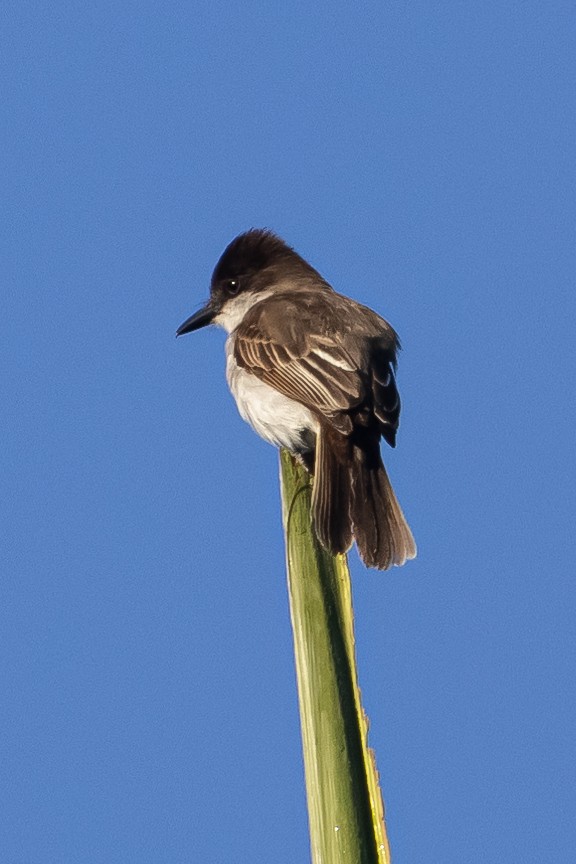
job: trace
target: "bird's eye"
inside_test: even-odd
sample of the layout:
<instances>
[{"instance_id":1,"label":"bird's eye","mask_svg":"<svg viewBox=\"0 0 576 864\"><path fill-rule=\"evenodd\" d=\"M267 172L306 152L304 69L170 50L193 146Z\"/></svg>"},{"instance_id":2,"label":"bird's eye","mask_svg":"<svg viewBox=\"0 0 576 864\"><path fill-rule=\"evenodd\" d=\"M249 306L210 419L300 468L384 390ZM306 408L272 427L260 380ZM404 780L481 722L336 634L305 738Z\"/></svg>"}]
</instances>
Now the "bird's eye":
<instances>
[{"instance_id":1,"label":"bird's eye","mask_svg":"<svg viewBox=\"0 0 576 864\"><path fill-rule=\"evenodd\" d=\"M226 282L225 289L227 293L232 296L237 295L240 289L240 284L239 280L235 279L231 279Z\"/></svg>"}]
</instances>

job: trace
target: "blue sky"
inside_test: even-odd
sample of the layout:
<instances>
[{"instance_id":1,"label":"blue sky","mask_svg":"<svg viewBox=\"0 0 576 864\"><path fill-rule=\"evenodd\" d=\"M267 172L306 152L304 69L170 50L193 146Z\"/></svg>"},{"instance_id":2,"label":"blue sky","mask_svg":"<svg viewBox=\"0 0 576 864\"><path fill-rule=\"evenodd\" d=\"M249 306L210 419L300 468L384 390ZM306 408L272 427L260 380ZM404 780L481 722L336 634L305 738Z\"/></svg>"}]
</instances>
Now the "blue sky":
<instances>
[{"instance_id":1,"label":"blue sky","mask_svg":"<svg viewBox=\"0 0 576 864\"><path fill-rule=\"evenodd\" d=\"M351 555L361 684L382 779L394 863L572 861L574 846L574 555L575 89L573 8L567 3L220 3L9 3L0 32L1 113L2 381L0 668L1 860L11 864L171 864L310 860L275 454L240 420L224 382L223 333L212 329L175 341L175 328L206 298L212 265L232 236L253 225L274 228L342 291L373 307L394 324L404 344L398 373L404 408L397 450L384 456L420 547L417 561L387 574L368 571Z\"/></svg>"}]
</instances>

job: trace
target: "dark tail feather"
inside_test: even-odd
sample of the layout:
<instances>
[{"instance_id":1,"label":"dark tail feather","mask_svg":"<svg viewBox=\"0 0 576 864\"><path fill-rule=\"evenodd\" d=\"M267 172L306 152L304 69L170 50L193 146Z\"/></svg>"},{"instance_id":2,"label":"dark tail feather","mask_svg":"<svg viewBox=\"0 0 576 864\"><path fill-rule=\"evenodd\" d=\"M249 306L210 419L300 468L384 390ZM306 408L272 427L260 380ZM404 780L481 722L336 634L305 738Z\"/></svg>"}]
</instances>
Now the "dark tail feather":
<instances>
[{"instance_id":1,"label":"dark tail feather","mask_svg":"<svg viewBox=\"0 0 576 864\"><path fill-rule=\"evenodd\" d=\"M416 556L416 545L389 480L378 449L372 454L354 445L353 456L351 506L353 530L360 555L366 566L384 570L394 565L401 565Z\"/></svg>"},{"instance_id":2,"label":"dark tail feather","mask_svg":"<svg viewBox=\"0 0 576 864\"><path fill-rule=\"evenodd\" d=\"M347 552L352 543L352 526L350 509L351 501L351 482L349 457L344 448L348 451L348 441L338 433L331 435L329 430L320 430L317 436L312 501L312 515L314 527L319 540L325 548L333 554Z\"/></svg>"}]
</instances>

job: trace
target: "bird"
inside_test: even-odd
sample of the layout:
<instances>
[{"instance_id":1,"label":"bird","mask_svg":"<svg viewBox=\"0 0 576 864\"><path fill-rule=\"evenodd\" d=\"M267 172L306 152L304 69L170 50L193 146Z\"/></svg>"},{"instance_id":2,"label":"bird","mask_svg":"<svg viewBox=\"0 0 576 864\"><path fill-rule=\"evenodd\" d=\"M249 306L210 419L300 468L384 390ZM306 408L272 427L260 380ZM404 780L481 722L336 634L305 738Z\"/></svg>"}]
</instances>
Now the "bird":
<instances>
[{"instance_id":1,"label":"bird","mask_svg":"<svg viewBox=\"0 0 576 864\"><path fill-rule=\"evenodd\" d=\"M385 570L415 557L417 548L382 461L379 441L395 446L400 413L400 400L395 378L400 340L390 324L369 308L335 291L316 269L270 229L253 228L232 239L213 269L208 302L179 326L177 337L213 323L226 330L226 378L242 418L266 441L297 456L312 476L312 521L318 541L331 555L346 553L355 542L365 566Z\"/></svg>"}]
</instances>

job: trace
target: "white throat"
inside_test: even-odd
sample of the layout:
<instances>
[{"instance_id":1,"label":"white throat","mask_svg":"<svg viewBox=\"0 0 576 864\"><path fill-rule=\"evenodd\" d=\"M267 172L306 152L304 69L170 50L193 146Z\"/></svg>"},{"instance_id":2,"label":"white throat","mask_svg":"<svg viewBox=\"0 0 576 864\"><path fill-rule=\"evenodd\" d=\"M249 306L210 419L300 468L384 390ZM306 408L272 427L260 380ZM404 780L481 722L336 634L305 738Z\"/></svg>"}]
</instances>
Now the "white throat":
<instances>
[{"instance_id":1,"label":"white throat","mask_svg":"<svg viewBox=\"0 0 576 864\"><path fill-rule=\"evenodd\" d=\"M214 319L214 323L220 326L229 333L237 328L250 308L273 294L275 290L271 289L265 291L241 293L238 297L234 297L227 299L222 309Z\"/></svg>"}]
</instances>

